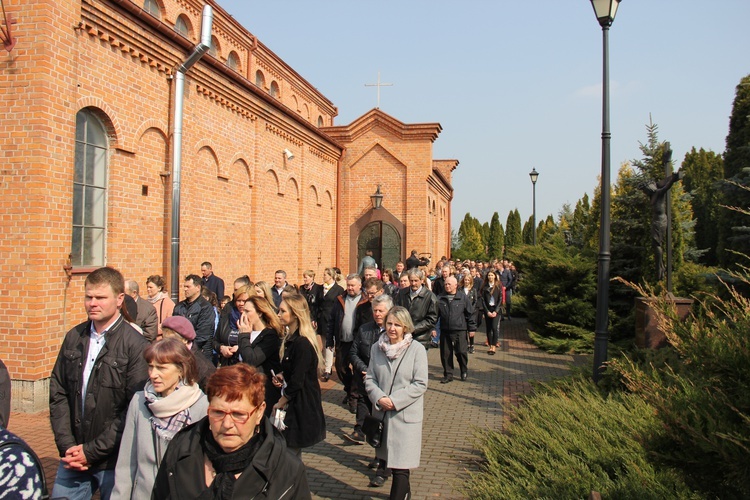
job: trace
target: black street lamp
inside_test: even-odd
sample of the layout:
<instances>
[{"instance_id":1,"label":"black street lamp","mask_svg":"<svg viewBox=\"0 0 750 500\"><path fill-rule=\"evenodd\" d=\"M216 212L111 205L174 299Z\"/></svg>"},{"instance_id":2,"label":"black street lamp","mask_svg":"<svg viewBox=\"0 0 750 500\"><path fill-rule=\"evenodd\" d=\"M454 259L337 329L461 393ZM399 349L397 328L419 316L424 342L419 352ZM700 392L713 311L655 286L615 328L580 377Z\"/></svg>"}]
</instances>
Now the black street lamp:
<instances>
[{"instance_id":1,"label":"black street lamp","mask_svg":"<svg viewBox=\"0 0 750 500\"><path fill-rule=\"evenodd\" d=\"M609 29L613 22L620 0L591 0L598 21L602 29L603 37L603 101L602 126L601 203L600 238L600 247L598 258L597 304L596 311L593 378L596 383L602 377L603 365L607 361L608 337L608 304L610 261L610 148L609 85L609 62L608 35Z\"/></svg>"},{"instance_id":2,"label":"black street lamp","mask_svg":"<svg viewBox=\"0 0 750 500\"><path fill-rule=\"evenodd\" d=\"M539 174L533 167L532 170L529 174L532 183L533 199L533 208L532 223L533 241L533 245L536 246L537 242L536 217L535 189L535 187Z\"/></svg>"}]
</instances>

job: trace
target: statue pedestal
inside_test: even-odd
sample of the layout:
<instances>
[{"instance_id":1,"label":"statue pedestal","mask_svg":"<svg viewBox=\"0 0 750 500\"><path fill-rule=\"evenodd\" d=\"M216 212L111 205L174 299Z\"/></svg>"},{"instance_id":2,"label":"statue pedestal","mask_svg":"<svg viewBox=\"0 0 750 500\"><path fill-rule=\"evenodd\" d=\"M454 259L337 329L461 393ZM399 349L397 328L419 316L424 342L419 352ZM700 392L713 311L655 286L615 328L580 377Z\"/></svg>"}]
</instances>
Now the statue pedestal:
<instances>
[{"instance_id":1,"label":"statue pedestal","mask_svg":"<svg viewBox=\"0 0 750 500\"><path fill-rule=\"evenodd\" d=\"M644 348L658 349L667 345L666 335L658 326L656 316L656 312L653 308L654 298L637 297L635 300L635 312L636 316L635 327L635 342L637 347ZM682 298L667 299L676 306L678 316L682 321L689 315L693 301L692 299Z\"/></svg>"}]
</instances>

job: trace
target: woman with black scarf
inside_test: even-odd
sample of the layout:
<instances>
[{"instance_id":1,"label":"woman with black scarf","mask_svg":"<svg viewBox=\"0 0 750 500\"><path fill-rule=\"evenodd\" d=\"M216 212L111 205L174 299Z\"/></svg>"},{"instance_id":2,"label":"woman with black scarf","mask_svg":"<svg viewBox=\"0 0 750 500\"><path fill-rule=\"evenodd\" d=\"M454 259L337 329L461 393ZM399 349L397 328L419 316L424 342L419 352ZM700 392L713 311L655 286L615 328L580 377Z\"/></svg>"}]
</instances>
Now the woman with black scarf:
<instances>
[{"instance_id":1,"label":"woman with black scarf","mask_svg":"<svg viewBox=\"0 0 750 500\"><path fill-rule=\"evenodd\" d=\"M219 369L210 378L207 387L209 404L207 417L194 424L175 436L167 450L158 472L151 498L156 500L194 498L219 500L262 498L311 499L304 466L298 457L286 452L285 440L265 416L265 377L250 366L241 363Z\"/></svg>"}]
</instances>

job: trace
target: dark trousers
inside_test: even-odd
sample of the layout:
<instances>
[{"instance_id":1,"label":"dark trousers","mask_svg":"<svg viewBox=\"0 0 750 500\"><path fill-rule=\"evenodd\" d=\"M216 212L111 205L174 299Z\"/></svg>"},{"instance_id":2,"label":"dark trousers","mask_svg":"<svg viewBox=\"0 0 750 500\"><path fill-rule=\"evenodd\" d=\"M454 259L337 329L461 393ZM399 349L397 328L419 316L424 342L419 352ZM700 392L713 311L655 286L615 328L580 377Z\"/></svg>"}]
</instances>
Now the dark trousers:
<instances>
[{"instance_id":1,"label":"dark trousers","mask_svg":"<svg viewBox=\"0 0 750 500\"><path fill-rule=\"evenodd\" d=\"M505 313L506 317L510 318L511 309L512 297L513 293L511 289L506 289L505 294Z\"/></svg>"},{"instance_id":2,"label":"dark trousers","mask_svg":"<svg viewBox=\"0 0 750 500\"><path fill-rule=\"evenodd\" d=\"M449 377L453 377L454 363L454 354L457 359L461 373L467 373L468 356L467 353L468 346L467 335L467 331L451 331L443 330L440 341L440 346L441 360L444 371L444 376Z\"/></svg>"},{"instance_id":3,"label":"dark trousers","mask_svg":"<svg viewBox=\"0 0 750 500\"><path fill-rule=\"evenodd\" d=\"M353 342L338 342L336 345L335 366L338 378L340 379L344 386L344 390L349 397L356 397L357 393L352 383L352 372L349 357L350 350Z\"/></svg>"},{"instance_id":4,"label":"dark trousers","mask_svg":"<svg viewBox=\"0 0 750 500\"><path fill-rule=\"evenodd\" d=\"M485 314L485 323L487 335L488 342L490 346L494 346L499 340L499 321L502 313L499 311L497 316L493 318L490 317Z\"/></svg>"},{"instance_id":5,"label":"dark trousers","mask_svg":"<svg viewBox=\"0 0 750 500\"><path fill-rule=\"evenodd\" d=\"M355 387L356 391L360 396L357 401L356 416L356 422L355 429L362 431L361 430L363 424L366 416L370 415L372 410L372 404L366 394L364 378L360 373L353 373L353 384Z\"/></svg>"},{"instance_id":6,"label":"dark trousers","mask_svg":"<svg viewBox=\"0 0 750 500\"><path fill-rule=\"evenodd\" d=\"M411 498L410 491L410 480L409 482L410 473L409 469L392 469L392 475L393 479L389 499L392 500L405 500Z\"/></svg>"}]
</instances>

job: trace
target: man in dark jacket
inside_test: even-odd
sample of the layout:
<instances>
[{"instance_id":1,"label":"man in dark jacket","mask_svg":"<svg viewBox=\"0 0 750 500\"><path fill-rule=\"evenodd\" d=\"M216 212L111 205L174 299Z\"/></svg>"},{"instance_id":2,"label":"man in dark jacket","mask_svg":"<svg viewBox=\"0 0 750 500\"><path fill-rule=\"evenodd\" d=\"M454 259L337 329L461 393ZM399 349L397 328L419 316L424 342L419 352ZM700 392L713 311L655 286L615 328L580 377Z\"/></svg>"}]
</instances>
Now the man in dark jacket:
<instances>
[{"instance_id":1,"label":"man in dark jacket","mask_svg":"<svg viewBox=\"0 0 750 500\"><path fill-rule=\"evenodd\" d=\"M89 274L85 281L85 306L89 321L78 325L66 334L50 378L50 418L55 440L61 458L52 498L78 498L82 494L89 498L99 487L102 500L108 500L114 485L114 472L127 409L133 394L142 389L149 374L143 351L149 342L127 323L120 313L124 298L124 280L120 272L104 266Z\"/></svg>"},{"instance_id":2,"label":"man in dark jacket","mask_svg":"<svg viewBox=\"0 0 750 500\"><path fill-rule=\"evenodd\" d=\"M216 294L218 301L224 296L225 286L223 279L215 275L213 272L211 263L206 261L201 264L201 273L203 277L202 284L204 287Z\"/></svg>"},{"instance_id":3,"label":"man in dark jacket","mask_svg":"<svg viewBox=\"0 0 750 500\"><path fill-rule=\"evenodd\" d=\"M326 347L335 347L335 365L337 374L344 386L345 393L344 404L348 404L350 412L355 413L358 395L356 388L352 382L352 372L350 364L350 349L359 326L371 320L372 312L370 303L366 295L362 293L362 285L360 276L356 274L349 274L346 279L346 294L338 296L331 311L331 316L328 328Z\"/></svg>"},{"instance_id":4,"label":"man in dark jacket","mask_svg":"<svg viewBox=\"0 0 750 500\"><path fill-rule=\"evenodd\" d=\"M212 360L213 340L215 329L215 312L213 307L206 299L201 296L201 278L196 275L188 275L185 279L183 286L186 298L175 306L173 313L174 316L181 316L187 318L192 324L194 328L196 336L192 347L193 352L201 352L208 360Z\"/></svg>"},{"instance_id":5,"label":"man in dark jacket","mask_svg":"<svg viewBox=\"0 0 750 500\"><path fill-rule=\"evenodd\" d=\"M421 343L427 348L431 341L431 335L435 328L437 320L437 300L435 295L422 284L424 277L424 273L418 269L410 269L407 271L410 287L399 290L395 301L396 305L404 307L409 310L415 329L413 333L413 338Z\"/></svg>"},{"instance_id":6,"label":"man in dark jacket","mask_svg":"<svg viewBox=\"0 0 750 500\"><path fill-rule=\"evenodd\" d=\"M426 266L429 264L430 260L426 258L420 258L418 255L416 250L412 250L410 257L406 261L406 269L408 270L417 268L421 266Z\"/></svg>"},{"instance_id":7,"label":"man in dark jacket","mask_svg":"<svg viewBox=\"0 0 750 500\"><path fill-rule=\"evenodd\" d=\"M438 298L438 315L441 325L441 333L440 346L441 360L444 371L444 376L440 383L450 383L453 379L454 364L453 359L454 353L459 363L461 380L465 381L467 377L468 351L468 341L467 332L476 333L476 323L474 317L474 307L462 289L458 290L456 277L450 276L445 279L445 291Z\"/></svg>"}]
</instances>

